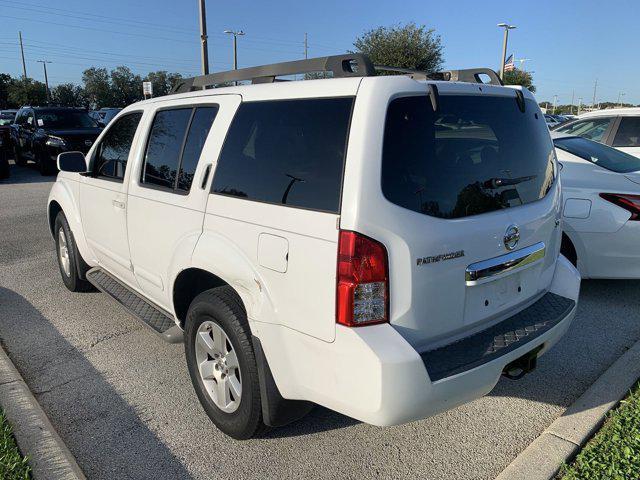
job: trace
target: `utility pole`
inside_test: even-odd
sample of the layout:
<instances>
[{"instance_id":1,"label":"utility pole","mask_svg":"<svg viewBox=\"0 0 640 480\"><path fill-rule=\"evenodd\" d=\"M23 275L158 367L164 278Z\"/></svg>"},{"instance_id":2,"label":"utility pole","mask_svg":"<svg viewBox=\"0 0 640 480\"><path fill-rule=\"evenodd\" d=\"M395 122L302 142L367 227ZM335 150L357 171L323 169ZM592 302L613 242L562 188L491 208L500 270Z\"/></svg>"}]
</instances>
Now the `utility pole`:
<instances>
[{"instance_id":1,"label":"utility pole","mask_svg":"<svg viewBox=\"0 0 640 480\"><path fill-rule=\"evenodd\" d=\"M23 72L23 77L26 81L27 75L26 66L24 54L23 43L22 38L21 31L19 31L19 40L21 51L22 60Z\"/></svg>"},{"instance_id":2,"label":"utility pole","mask_svg":"<svg viewBox=\"0 0 640 480\"><path fill-rule=\"evenodd\" d=\"M582 97L579 97L578 100L579 104L578 106L577 115L580 115L581 111L582 99Z\"/></svg>"},{"instance_id":3,"label":"utility pole","mask_svg":"<svg viewBox=\"0 0 640 480\"><path fill-rule=\"evenodd\" d=\"M507 46L508 42L508 31L517 27L506 23L501 23L496 26L504 28L503 46L500 67L500 79L504 79L504 67L506 59Z\"/></svg>"},{"instance_id":4,"label":"utility pole","mask_svg":"<svg viewBox=\"0 0 640 480\"><path fill-rule=\"evenodd\" d=\"M45 81L46 95L46 100L48 105L50 102L50 93L48 81L47 71L46 64L48 63L52 63L51 61L41 60L36 61L43 64Z\"/></svg>"},{"instance_id":5,"label":"utility pole","mask_svg":"<svg viewBox=\"0 0 640 480\"><path fill-rule=\"evenodd\" d=\"M573 110L574 100L575 90L572 90L572 96L571 103L570 112L573 116Z\"/></svg>"},{"instance_id":6,"label":"utility pole","mask_svg":"<svg viewBox=\"0 0 640 480\"><path fill-rule=\"evenodd\" d=\"M308 59L308 36L306 32L305 31L304 38L304 53L305 59Z\"/></svg>"},{"instance_id":7,"label":"utility pole","mask_svg":"<svg viewBox=\"0 0 640 480\"><path fill-rule=\"evenodd\" d=\"M233 36L233 66L234 70L237 70L238 66L237 55L237 37L240 36L244 36L245 32L242 30L236 31L230 30L226 30L222 33L234 35ZM236 80L233 84L238 85L238 83Z\"/></svg>"},{"instance_id":8,"label":"utility pole","mask_svg":"<svg viewBox=\"0 0 640 480\"><path fill-rule=\"evenodd\" d=\"M558 97L558 95L554 95L553 109L552 114L555 114L556 112L556 108Z\"/></svg>"},{"instance_id":9,"label":"utility pole","mask_svg":"<svg viewBox=\"0 0 640 480\"><path fill-rule=\"evenodd\" d=\"M596 78L594 86L593 100L592 103L592 107L595 108L596 104L596 96L598 80Z\"/></svg>"},{"instance_id":10,"label":"utility pole","mask_svg":"<svg viewBox=\"0 0 640 480\"><path fill-rule=\"evenodd\" d=\"M622 107L622 98L625 94L624 92L620 92L619 95L618 99L618 103L619 107Z\"/></svg>"},{"instance_id":11,"label":"utility pole","mask_svg":"<svg viewBox=\"0 0 640 480\"><path fill-rule=\"evenodd\" d=\"M199 13L200 27L201 49L202 75L207 75L209 72L209 65L207 36L206 15L206 11L205 0L199 0Z\"/></svg>"}]
</instances>

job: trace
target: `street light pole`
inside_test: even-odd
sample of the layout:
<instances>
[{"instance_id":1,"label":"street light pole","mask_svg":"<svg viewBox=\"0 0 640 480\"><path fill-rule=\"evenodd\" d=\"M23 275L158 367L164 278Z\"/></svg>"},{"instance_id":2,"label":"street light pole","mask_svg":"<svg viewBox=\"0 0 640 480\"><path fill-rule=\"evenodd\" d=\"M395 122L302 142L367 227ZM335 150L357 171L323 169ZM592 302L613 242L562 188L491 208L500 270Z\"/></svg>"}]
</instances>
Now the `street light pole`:
<instances>
[{"instance_id":1,"label":"street light pole","mask_svg":"<svg viewBox=\"0 0 640 480\"><path fill-rule=\"evenodd\" d=\"M501 23L496 26L504 28L503 46L500 67L500 78L504 80L504 67L506 59L508 39L508 31L517 27L506 23Z\"/></svg>"},{"instance_id":2,"label":"street light pole","mask_svg":"<svg viewBox=\"0 0 640 480\"><path fill-rule=\"evenodd\" d=\"M245 34L246 33L241 30L237 31L230 30L226 30L222 33L234 35L233 36L233 67L235 71L238 67L237 56L237 37L245 35Z\"/></svg>"},{"instance_id":3,"label":"street light pole","mask_svg":"<svg viewBox=\"0 0 640 480\"><path fill-rule=\"evenodd\" d=\"M579 97L578 100L578 106L577 115L580 115L581 112L582 98L583 97Z\"/></svg>"},{"instance_id":4,"label":"street light pole","mask_svg":"<svg viewBox=\"0 0 640 480\"><path fill-rule=\"evenodd\" d=\"M48 63L52 63L51 61L41 60L36 61L43 64L45 81L46 97L47 104L51 103L50 102L50 92L49 88L47 71L46 64Z\"/></svg>"},{"instance_id":5,"label":"street light pole","mask_svg":"<svg viewBox=\"0 0 640 480\"><path fill-rule=\"evenodd\" d=\"M208 43L207 39L206 12L205 0L199 0L199 13L200 27L201 49L202 75L207 75L209 72Z\"/></svg>"},{"instance_id":6,"label":"street light pole","mask_svg":"<svg viewBox=\"0 0 640 480\"><path fill-rule=\"evenodd\" d=\"M552 115L553 113L555 116L556 111L556 107L558 98L558 95L554 95L554 99Z\"/></svg>"}]
</instances>

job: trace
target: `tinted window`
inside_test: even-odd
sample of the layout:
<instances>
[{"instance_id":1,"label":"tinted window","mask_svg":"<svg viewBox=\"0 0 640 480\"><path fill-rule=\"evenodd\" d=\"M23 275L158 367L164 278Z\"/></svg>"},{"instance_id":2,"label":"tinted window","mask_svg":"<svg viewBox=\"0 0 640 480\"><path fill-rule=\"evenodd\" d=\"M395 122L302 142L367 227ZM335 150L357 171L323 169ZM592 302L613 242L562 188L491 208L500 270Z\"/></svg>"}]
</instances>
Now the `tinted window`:
<instances>
[{"instance_id":1,"label":"tinted window","mask_svg":"<svg viewBox=\"0 0 640 480\"><path fill-rule=\"evenodd\" d=\"M178 189L189 191L200 155L212 124L218 111L218 107L201 107L196 109L189 130L182 157L180 172L178 180Z\"/></svg>"},{"instance_id":2,"label":"tinted window","mask_svg":"<svg viewBox=\"0 0 640 480\"><path fill-rule=\"evenodd\" d=\"M636 171L640 171L640 159L615 149L599 143L582 138L560 138L553 141L556 147L600 166L606 169L621 173L626 173Z\"/></svg>"},{"instance_id":3,"label":"tinted window","mask_svg":"<svg viewBox=\"0 0 640 480\"><path fill-rule=\"evenodd\" d=\"M191 108L160 111L156 114L149 139L145 159L145 166L143 172L142 183L166 187L173 189L175 184L180 154L185 134L192 112Z\"/></svg>"},{"instance_id":4,"label":"tinted window","mask_svg":"<svg viewBox=\"0 0 640 480\"><path fill-rule=\"evenodd\" d=\"M382 190L387 199L396 204L411 210L440 218L457 218L525 204L543 198L554 180L555 153L544 118L533 101L527 100L524 114L520 111L514 97L470 96L451 96L441 95L438 102L438 111L434 113L430 102L426 96L405 97L393 100L388 107L384 137L382 173Z\"/></svg>"},{"instance_id":5,"label":"tinted window","mask_svg":"<svg viewBox=\"0 0 640 480\"><path fill-rule=\"evenodd\" d=\"M640 117L622 117L612 146L619 147L636 147L640 146Z\"/></svg>"},{"instance_id":6,"label":"tinted window","mask_svg":"<svg viewBox=\"0 0 640 480\"><path fill-rule=\"evenodd\" d=\"M217 107L201 107L197 108L185 108L160 111L155 116L147 147L142 178L142 183L164 187L172 190L177 189L189 191L201 152L218 109Z\"/></svg>"},{"instance_id":7,"label":"tinted window","mask_svg":"<svg viewBox=\"0 0 640 480\"><path fill-rule=\"evenodd\" d=\"M37 116L38 126L42 127L51 128L95 128L99 125L89 116L88 112L69 110L46 110L37 110Z\"/></svg>"},{"instance_id":8,"label":"tinted window","mask_svg":"<svg viewBox=\"0 0 640 480\"><path fill-rule=\"evenodd\" d=\"M574 135L601 142L613 119L612 117L608 117L604 118L595 118L582 120L565 125L554 130L557 131Z\"/></svg>"},{"instance_id":9,"label":"tinted window","mask_svg":"<svg viewBox=\"0 0 640 480\"><path fill-rule=\"evenodd\" d=\"M124 176L133 138L142 115L142 113L132 113L121 118L108 129L101 141L98 147L93 170L95 176L122 180Z\"/></svg>"},{"instance_id":10,"label":"tinted window","mask_svg":"<svg viewBox=\"0 0 640 480\"><path fill-rule=\"evenodd\" d=\"M351 110L353 98L334 98L242 103L229 130L216 170L212 188L214 192L259 201L338 213L339 208L343 169Z\"/></svg>"}]
</instances>

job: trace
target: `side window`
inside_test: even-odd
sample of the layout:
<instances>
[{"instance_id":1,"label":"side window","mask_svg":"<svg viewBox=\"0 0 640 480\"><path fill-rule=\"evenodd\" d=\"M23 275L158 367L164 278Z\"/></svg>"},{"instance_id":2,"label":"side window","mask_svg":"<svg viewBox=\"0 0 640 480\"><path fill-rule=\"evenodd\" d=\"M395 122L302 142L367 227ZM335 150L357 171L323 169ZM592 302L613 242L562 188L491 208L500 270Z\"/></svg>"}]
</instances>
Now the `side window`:
<instances>
[{"instance_id":1,"label":"side window","mask_svg":"<svg viewBox=\"0 0 640 480\"><path fill-rule=\"evenodd\" d=\"M101 141L97 149L94 161L93 170L94 176L113 179L122 181L124 177L129 154L134 136L143 113L131 113L121 118L108 129Z\"/></svg>"},{"instance_id":2,"label":"side window","mask_svg":"<svg viewBox=\"0 0 640 480\"><path fill-rule=\"evenodd\" d=\"M217 165L212 187L214 193L244 198L250 200L337 213L339 211L344 164L353 98L337 98L309 99L278 101L249 102L241 104L230 128Z\"/></svg>"},{"instance_id":3,"label":"side window","mask_svg":"<svg viewBox=\"0 0 640 480\"><path fill-rule=\"evenodd\" d=\"M145 160L140 183L165 188L172 190L189 191L201 152L214 119L219 107L198 107L196 108L182 108L158 111L154 119L145 154Z\"/></svg>"},{"instance_id":4,"label":"side window","mask_svg":"<svg viewBox=\"0 0 640 480\"><path fill-rule=\"evenodd\" d=\"M34 114L31 110L27 112L25 123L30 126L34 126Z\"/></svg>"},{"instance_id":5,"label":"side window","mask_svg":"<svg viewBox=\"0 0 640 480\"><path fill-rule=\"evenodd\" d=\"M621 117L621 120L613 142L613 147L640 147L640 117Z\"/></svg>"},{"instance_id":6,"label":"side window","mask_svg":"<svg viewBox=\"0 0 640 480\"><path fill-rule=\"evenodd\" d=\"M558 128L557 131L583 137L595 141L601 142L605 133L613 121L613 117L607 117L603 118L593 118L575 122L563 127Z\"/></svg>"}]
</instances>

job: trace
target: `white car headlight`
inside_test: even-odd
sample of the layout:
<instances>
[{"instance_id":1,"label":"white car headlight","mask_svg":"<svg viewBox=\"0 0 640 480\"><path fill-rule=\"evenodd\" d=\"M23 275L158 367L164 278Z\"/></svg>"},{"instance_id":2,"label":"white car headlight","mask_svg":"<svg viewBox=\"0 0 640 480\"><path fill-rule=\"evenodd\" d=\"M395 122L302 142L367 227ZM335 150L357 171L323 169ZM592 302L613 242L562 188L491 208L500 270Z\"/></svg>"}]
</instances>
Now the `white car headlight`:
<instances>
[{"instance_id":1,"label":"white car headlight","mask_svg":"<svg viewBox=\"0 0 640 480\"><path fill-rule=\"evenodd\" d=\"M65 147L65 143L63 139L58 137L52 136L51 136L46 140L46 145L52 147Z\"/></svg>"}]
</instances>

